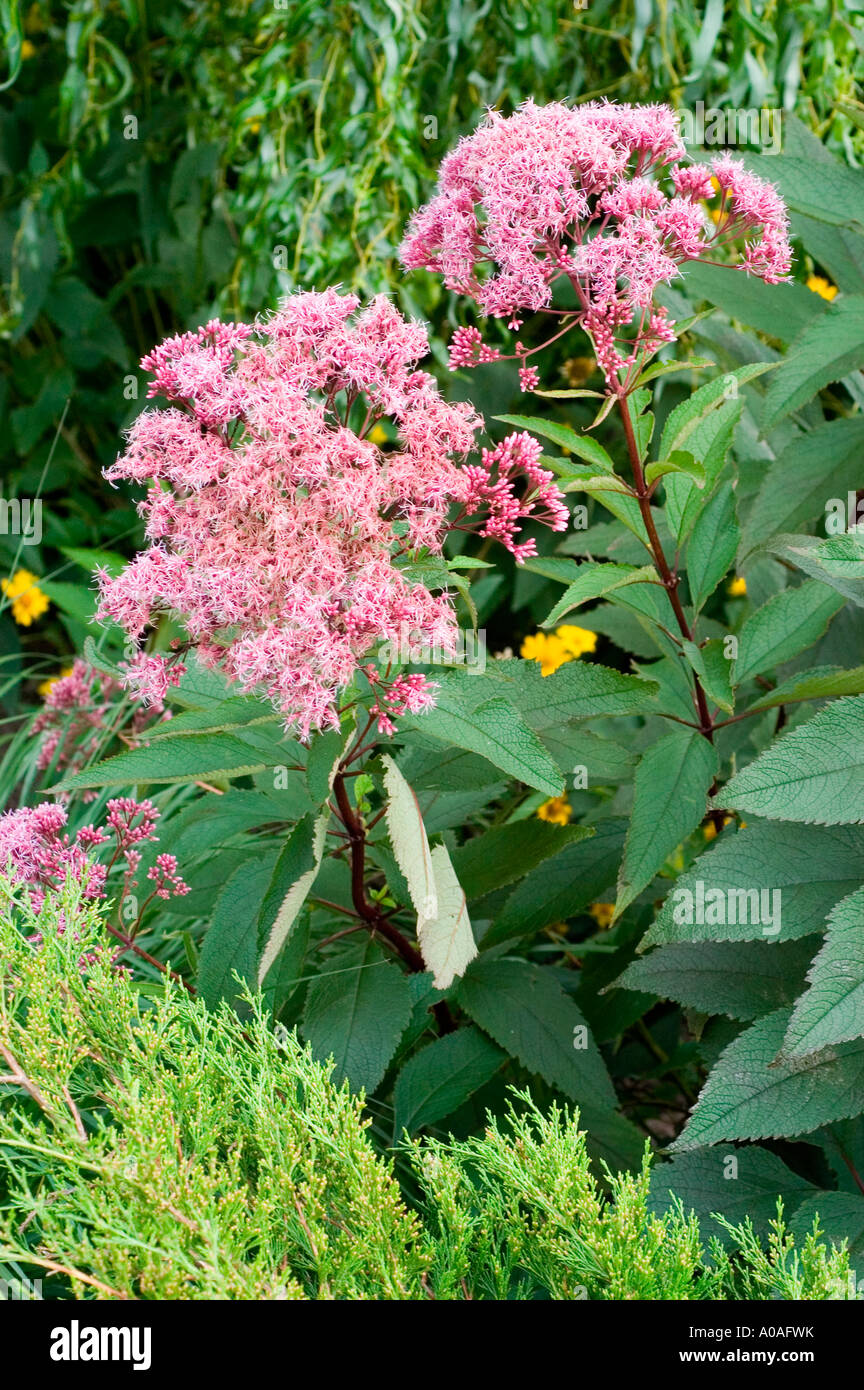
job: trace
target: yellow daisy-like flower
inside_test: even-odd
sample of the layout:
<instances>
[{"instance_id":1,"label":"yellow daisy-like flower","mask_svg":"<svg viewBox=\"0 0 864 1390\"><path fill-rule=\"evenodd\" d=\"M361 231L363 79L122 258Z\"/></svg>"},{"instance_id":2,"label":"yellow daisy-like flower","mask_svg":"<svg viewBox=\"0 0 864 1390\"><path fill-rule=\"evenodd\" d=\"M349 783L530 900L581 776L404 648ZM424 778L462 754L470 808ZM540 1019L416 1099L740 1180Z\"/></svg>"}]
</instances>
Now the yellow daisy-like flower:
<instances>
[{"instance_id":1,"label":"yellow daisy-like flower","mask_svg":"<svg viewBox=\"0 0 864 1390\"><path fill-rule=\"evenodd\" d=\"M565 663L578 658L585 653L596 651L597 635L589 630L573 625L563 625L550 634L540 632L530 635L524 639L520 651L523 657L540 662L543 677L550 675Z\"/></svg>"},{"instance_id":2,"label":"yellow daisy-like flower","mask_svg":"<svg viewBox=\"0 0 864 1390\"><path fill-rule=\"evenodd\" d=\"M367 437L370 442L378 446L385 444L388 440L388 435L380 423L376 423Z\"/></svg>"},{"instance_id":3,"label":"yellow daisy-like flower","mask_svg":"<svg viewBox=\"0 0 864 1390\"><path fill-rule=\"evenodd\" d=\"M811 275L806 282L807 288L827 301L832 301L838 293L838 287L824 277L817 275Z\"/></svg>"},{"instance_id":4,"label":"yellow daisy-like flower","mask_svg":"<svg viewBox=\"0 0 864 1390\"><path fill-rule=\"evenodd\" d=\"M30 626L33 621L43 615L48 608L50 602L47 596L38 588L37 577L25 569L16 570L12 578L0 580L0 588L5 596L12 601L12 615L16 623L22 626Z\"/></svg>"},{"instance_id":5,"label":"yellow daisy-like flower","mask_svg":"<svg viewBox=\"0 0 864 1390\"><path fill-rule=\"evenodd\" d=\"M20 53L22 60L26 61L33 58L37 52L36 47L29 39L25 39L21 45Z\"/></svg>"},{"instance_id":6,"label":"yellow daisy-like flower","mask_svg":"<svg viewBox=\"0 0 864 1390\"><path fill-rule=\"evenodd\" d=\"M555 635L538 632L525 638L520 649L521 656L540 663L543 677L550 675L566 662L572 659L562 640Z\"/></svg>"},{"instance_id":7,"label":"yellow daisy-like flower","mask_svg":"<svg viewBox=\"0 0 864 1390\"><path fill-rule=\"evenodd\" d=\"M747 592L746 578L737 575L727 586L727 593L733 597L739 597L746 596Z\"/></svg>"},{"instance_id":8,"label":"yellow daisy-like flower","mask_svg":"<svg viewBox=\"0 0 864 1390\"><path fill-rule=\"evenodd\" d=\"M71 675L74 669L71 665L62 669L59 675L43 680L37 687L37 693L44 698L49 694L58 681Z\"/></svg>"},{"instance_id":9,"label":"yellow daisy-like flower","mask_svg":"<svg viewBox=\"0 0 864 1390\"><path fill-rule=\"evenodd\" d=\"M614 914L615 907L614 903L599 902L591 905L588 909L588 914L595 920L599 927L603 929L607 928L611 925Z\"/></svg>"},{"instance_id":10,"label":"yellow daisy-like flower","mask_svg":"<svg viewBox=\"0 0 864 1390\"><path fill-rule=\"evenodd\" d=\"M555 797L543 803L537 810L537 818L552 823L566 826L572 818L572 809L566 797Z\"/></svg>"},{"instance_id":11,"label":"yellow daisy-like flower","mask_svg":"<svg viewBox=\"0 0 864 1390\"><path fill-rule=\"evenodd\" d=\"M556 636L563 642L566 649L572 657L577 658L586 653L593 653L597 647L597 634L590 630L569 623L556 628Z\"/></svg>"}]
</instances>

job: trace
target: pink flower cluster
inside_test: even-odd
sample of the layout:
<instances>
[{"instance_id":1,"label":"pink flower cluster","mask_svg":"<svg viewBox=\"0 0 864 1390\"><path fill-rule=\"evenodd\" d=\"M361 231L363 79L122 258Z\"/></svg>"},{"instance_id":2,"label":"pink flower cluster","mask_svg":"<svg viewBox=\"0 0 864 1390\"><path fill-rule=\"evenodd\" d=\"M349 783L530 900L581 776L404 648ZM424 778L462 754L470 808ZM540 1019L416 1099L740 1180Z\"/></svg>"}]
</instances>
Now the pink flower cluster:
<instances>
[{"instance_id":1,"label":"pink flower cluster","mask_svg":"<svg viewBox=\"0 0 864 1390\"><path fill-rule=\"evenodd\" d=\"M46 893L58 891L70 878L79 883L84 898L104 898L108 872L121 860L125 862L123 896L136 885L134 875L141 858L140 844L159 839L153 832L160 813L150 801L137 802L130 798L118 798L107 802L106 826L85 825L72 839L66 830L67 814L62 806L49 802L8 812L0 817L0 873L6 874L13 883L26 887L33 910L40 913ZM160 855L147 876L157 885L153 892L161 897L189 892L188 887L177 872L177 862L173 855ZM113 839L112 855L107 863L97 862L92 853Z\"/></svg>"},{"instance_id":2,"label":"pink flower cluster","mask_svg":"<svg viewBox=\"0 0 864 1390\"><path fill-rule=\"evenodd\" d=\"M151 484L141 508L150 545L117 579L101 574L101 615L116 620L138 641L161 610L182 616L191 644L204 664L220 668L246 691L262 688L300 736L338 722L337 698L365 655L408 628L414 641L452 651L458 633L450 594L434 594L399 571L399 558L423 548L440 552L451 506L472 496L472 480L458 464L471 448L480 419L467 403L447 404L431 376L416 369L428 346L425 327L405 320L384 296L360 311L356 296L331 290L291 296L271 318L257 326L210 323L203 329L163 343L143 361L155 374L150 393L168 397L168 408L142 413L129 432L128 447L105 476ZM171 660L147 655L132 663L127 684L143 698L162 699L172 678Z\"/></svg>"},{"instance_id":3,"label":"pink flower cluster","mask_svg":"<svg viewBox=\"0 0 864 1390\"><path fill-rule=\"evenodd\" d=\"M723 155L708 168L678 163L685 155L674 111L664 105L632 106L593 101L573 108L557 102L538 107L529 101L507 119L495 112L442 161L437 194L413 216L401 251L405 266L441 272L448 287L473 297L483 315L502 317L516 330L524 314L550 310L555 281L568 279L577 297L576 318L594 340L598 361L614 390L618 372L646 359L674 335L664 310L653 305L654 289L678 275L681 262L711 255L718 245L745 238L741 268L772 283L786 276L791 262L785 207L773 187L746 171L741 162ZM451 367L475 365L500 355L472 329L461 329L453 336ZM533 389L538 378L524 363L529 350L517 342L515 355L523 359L522 389ZM712 222L699 204L713 196L719 185L720 205Z\"/></svg>"},{"instance_id":4,"label":"pink flower cluster","mask_svg":"<svg viewBox=\"0 0 864 1390\"><path fill-rule=\"evenodd\" d=\"M43 707L33 723L33 735L43 735L37 756L37 767L41 772L53 764L55 769L78 770L89 763L110 731L116 714L121 688L120 683L108 675L100 674L81 659L76 659L69 675L55 679L44 698ZM170 717L160 702L155 702L150 709L139 708L134 711L131 722L132 731L137 732L155 716ZM83 800L92 800L95 794L84 792Z\"/></svg>"},{"instance_id":5,"label":"pink flower cluster","mask_svg":"<svg viewBox=\"0 0 864 1390\"><path fill-rule=\"evenodd\" d=\"M465 472L469 480L469 493L466 502L466 513L482 511L487 515L480 528L480 535L500 540L511 551L519 563L536 554L536 542L532 539L520 543L515 540L521 521L528 517L547 526L554 532L565 530L569 521L569 514L552 472L539 466L542 448L537 440L527 434L511 434L493 449L483 449L480 464L466 467ZM524 479L525 488L521 496L517 496L516 485Z\"/></svg>"},{"instance_id":6,"label":"pink flower cluster","mask_svg":"<svg viewBox=\"0 0 864 1390\"><path fill-rule=\"evenodd\" d=\"M375 699L369 711L371 717L375 718L379 733L392 737L396 730L394 718L407 713L420 713L434 706L436 686L420 674L402 674L388 684L373 665L365 667L365 673L375 692Z\"/></svg>"}]
</instances>

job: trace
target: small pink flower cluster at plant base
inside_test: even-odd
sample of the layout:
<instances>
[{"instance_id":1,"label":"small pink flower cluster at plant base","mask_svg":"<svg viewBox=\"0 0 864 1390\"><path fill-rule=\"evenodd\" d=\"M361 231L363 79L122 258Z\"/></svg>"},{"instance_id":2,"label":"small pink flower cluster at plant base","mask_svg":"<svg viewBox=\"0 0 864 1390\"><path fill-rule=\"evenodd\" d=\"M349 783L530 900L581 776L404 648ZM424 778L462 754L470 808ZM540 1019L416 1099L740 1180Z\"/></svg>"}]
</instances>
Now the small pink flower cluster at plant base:
<instances>
[{"instance_id":1,"label":"small pink flower cluster at plant base","mask_svg":"<svg viewBox=\"0 0 864 1390\"><path fill-rule=\"evenodd\" d=\"M338 725L337 699L366 655L408 629L415 643L454 652L458 631L451 596L432 593L400 572L396 561L423 548L440 553L452 504L461 504L464 528L479 529L478 507L492 506L488 530L518 555L529 552L514 541L520 517L544 519L552 506L551 491L534 466L520 478L515 451L495 491L473 471L460 467L481 421L469 404L445 402L431 376L416 369L428 347L426 327L406 320L384 296L360 311L358 297L332 290L289 297L270 319L256 326L214 323L161 344L142 363L155 374L150 393L168 397L169 408L142 413L129 432L128 447L105 476L151 484L141 508L150 545L117 579L101 573L101 616L114 619L139 641L160 611L180 615L199 658L250 691L261 688L304 739L312 729ZM178 669L169 659L143 654L129 665L126 684L143 698L161 700ZM381 419L391 421L399 440L385 454L368 436ZM411 707L401 686L387 708ZM409 688L415 702L425 687L421 676Z\"/></svg>"},{"instance_id":2,"label":"small pink flower cluster at plant base","mask_svg":"<svg viewBox=\"0 0 864 1390\"><path fill-rule=\"evenodd\" d=\"M483 315L506 318L511 329L519 329L524 314L550 310L555 282L566 278L577 295L577 320L593 339L599 364L614 391L620 371L641 363L675 335L664 310L652 304L655 288L679 275L681 262L709 258L718 247L743 238L746 244L738 267L774 284L786 276L791 263L786 208L773 186L746 171L741 161L722 155L708 167L679 163L686 155L673 109L662 105L632 106L593 102L572 108L559 102L539 107L529 101L508 118L490 111L484 125L463 140L442 162L436 196L413 216L401 251L405 266L441 272L448 287L472 297ZM496 360L501 353L485 345L477 329L457 329L451 347L451 368ZM517 342L515 355L522 358L522 390L535 389L538 378L525 361L529 349ZM698 204L716 195L712 175L720 191L715 224ZM628 336L620 330L635 324Z\"/></svg>"},{"instance_id":3,"label":"small pink flower cluster at plant base","mask_svg":"<svg viewBox=\"0 0 864 1390\"><path fill-rule=\"evenodd\" d=\"M141 859L140 844L159 839L153 832L160 814L150 801L137 802L131 798L118 798L108 801L105 826L85 825L72 840L66 831L67 813L61 805L49 802L8 812L0 817L0 872L8 876L12 883L26 887L33 910L40 913L46 893L58 891L70 878L80 885L83 898L104 898L108 873L119 860L125 861L123 896L136 884L134 876ZM178 873L175 856L163 853L147 876L155 884L154 893L161 898L188 893L189 889ZM94 860L92 852L113 839L112 856L107 864Z\"/></svg>"}]
</instances>

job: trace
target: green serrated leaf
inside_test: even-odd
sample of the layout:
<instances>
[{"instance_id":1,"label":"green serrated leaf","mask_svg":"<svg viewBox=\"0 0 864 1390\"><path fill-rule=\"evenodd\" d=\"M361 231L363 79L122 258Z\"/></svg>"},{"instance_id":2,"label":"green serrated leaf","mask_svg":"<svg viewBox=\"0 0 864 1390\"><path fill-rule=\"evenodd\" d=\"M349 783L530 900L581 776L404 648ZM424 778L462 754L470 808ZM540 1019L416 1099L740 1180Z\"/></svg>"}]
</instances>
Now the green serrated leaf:
<instances>
[{"instance_id":1,"label":"green serrated leaf","mask_svg":"<svg viewBox=\"0 0 864 1390\"><path fill-rule=\"evenodd\" d=\"M646 751L636 769L633 811L620 875L615 911L616 918L651 881L666 859L700 822L706 813L707 795L717 770L717 754L712 745L697 731L677 729L656 742Z\"/></svg>"},{"instance_id":2,"label":"green serrated leaf","mask_svg":"<svg viewBox=\"0 0 864 1390\"><path fill-rule=\"evenodd\" d=\"M413 1056L401 1070L394 1088L395 1125L394 1131L397 1138L407 1131L412 1134L424 1126L434 1124L451 1114L493 1077L506 1060L506 1054L477 1028L469 1026L435 1040Z\"/></svg>"},{"instance_id":3,"label":"green serrated leaf","mask_svg":"<svg viewBox=\"0 0 864 1390\"><path fill-rule=\"evenodd\" d=\"M372 1093L380 1082L410 1020L413 1001L408 979L396 964L385 959L380 948L368 937L361 945L348 948L327 959L328 972L313 979L309 986L303 1021L303 1033L317 1059L323 1062L332 1055L335 1063L334 1078L336 1085L347 1079L353 1089Z\"/></svg>"},{"instance_id":4,"label":"green serrated leaf","mask_svg":"<svg viewBox=\"0 0 864 1390\"><path fill-rule=\"evenodd\" d=\"M864 365L864 295L847 295L834 303L795 338L770 385L766 394L763 428L770 429L782 418L808 401L822 388L843 378Z\"/></svg>"},{"instance_id":5,"label":"green serrated leaf","mask_svg":"<svg viewBox=\"0 0 864 1390\"><path fill-rule=\"evenodd\" d=\"M639 947L678 941L743 941L766 938L765 919L779 906L779 922L767 922L772 942L796 939L824 929L825 916L837 902L860 886L864 831L854 827L825 828L765 823L726 829L678 880ZM726 904L724 911L712 911L710 894L716 894L715 902ZM696 910L687 913L683 889L691 895L690 905ZM763 894L766 912L762 911Z\"/></svg>"},{"instance_id":6,"label":"green serrated leaf","mask_svg":"<svg viewBox=\"0 0 864 1390\"><path fill-rule=\"evenodd\" d=\"M829 916L827 936L808 976L809 987L795 1005L783 1045L785 1056L800 1056L864 1035L864 888L837 903Z\"/></svg>"},{"instance_id":7,"label":"green serrated leaf","mask_svg":"<svg viewBox=\"0 0 864 1390\"><path fill-rule=\"evenodd\" d=\"M670 1148L677 1153L722 1141L785 1137L807 1133L823 1125L864 1112L864 1040L858 1040L811 1054L807 1058L778 1059L791 1013L785 1008L758 1020L726 1048L708 1078L683 1133Z\"/></svg>"},{"instance_id":8,"label":"green serrated leaf","mask_svg":"<svg viewBox=\"0 0 864 1390\"><path fill-rule=\"evenodd\" d=\"M587 435L581 435L568 426L539 417L530 417L519 415L505 415L493 417L498 421L546 438L593 465L602 473L614 473L613 461L606 450L595 440Z\"/></svg>"},{"instance_id":9,"label":"green serrated leaf","mask_svg":"<svg viewBox=\"0 0 864 1390\"><path fill-rule=\"evenodd\" d=\"M575 1101L600 1108L614 1108L617 1100L604 1063L579 1009L548 972L525 961L480 957L469 969L458 985L458 1000L470 1017L512 1057Z\"/></svg>"},{"instance_id":10,"label":"green serrated leaf","mask_svg":"<svg viewBox=\"0 0 864 1390\"><path fill-rule=\"evenodd\" d=\"M566 614L585 603L589 602L627 585L642 583L660 583L659 577L653 565L640 567L603 562L583 561L578 568L577 576L540 626L547 628L556 626Z\"/></svg>"},{"instance_id":11,"label":"green serrated leaf","mask_svg":"<svg viewBox=\"0 0 864 1390\"><path fill-rule=\"evenodd\" d=\"M64 779L54 787L53 792L109 786L128 786L144 783L186 783L204 779L227 778L253 774L278 764L255 756L253 748L228 734L199 735L192 734L182 739L163 741L120 754Z\"/></svg>"},{"instance_id":12,"label":"green serrated leaf","mask_svg":"<svg viewBox=\"0 0 864 1390\"><path fill-rule=\"evenodd\" d=\"M687 549L687 574L693 607L698 612L733 564L737 550L740 535L736 515L734 490L731 482L721 485L705 505L695 522Z\"/></svg>"},{"instance_id":13,"label":"green serrated leaf","mask_svg":"<svg viewBox=\"0 0 864 1390\"><path fill-rule=\"evenodd\" d=\"M647 992L708 1014L724 1014L734 1019L749 1020L783 1006L791 1005L800 989L818 939L812 936L791 942L690 942L667 945L632 962L615 983L616 987Z\"/></svg>"},{"instance_id":14,"label":"green serrated leaf","mask_svg":"<svg viewBox=\"0 0 864 1390\"><path fill-rule=\"evenodd\" d=\"M698 676L709 701L730 715L734 708L734 699L731 682L732 662L726 654L726 643L724 638L714 638L700 646L691 641L682 641L682 649L689 663Z\"/></svg>"},{"instance_id":15,"label":"green serrated leaf","mask_svg":"<svg viewBox=\"0 0 864 1390\"><path fill-rule=\"evenodd\" d=\"M777 739L765 752L732 778L713 800L716 805L748 811L766 818L825 825L861 823L864 819L864 697L841 699L815 714L810 720Z\"/></svg>"},{"instance_id":16,"label":"green serrated leaf","mask_svg":"<svg viewBox=\"0 0 864 1390\"><path fill-rule=\"evenodd\" d=\"M734 684L739 685L790 660L814 644L825 631L830 621L843 605L843 599L825 585L815 580L807 580L797 587L784 590L774 596L747 618L740 631L734 673Z\"/></svg>"}]
</instances>

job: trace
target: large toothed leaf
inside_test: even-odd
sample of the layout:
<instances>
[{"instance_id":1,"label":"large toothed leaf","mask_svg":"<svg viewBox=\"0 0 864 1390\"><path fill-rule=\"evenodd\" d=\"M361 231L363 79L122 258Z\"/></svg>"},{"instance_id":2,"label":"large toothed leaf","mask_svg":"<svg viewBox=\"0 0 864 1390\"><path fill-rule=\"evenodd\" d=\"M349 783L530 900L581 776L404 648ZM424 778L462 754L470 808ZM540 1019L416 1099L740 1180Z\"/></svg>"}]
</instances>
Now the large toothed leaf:
<instances>
[{"instance_id":1,"label":"large toothed leaf","mask_svg":"<svg viewBox=\"0 0 864 1390\"><path fill-rule=\"evenodd\" d=\"M726 1048L708 1078L683 1133L671 1147L679 1152L726 1140L788 1137L809 1132L819 1127L864 1112L864 1040L842 1044L801 1058L778 1058L791 1013L784 1008L757 1021Z\"/></svg>"},{"instance_id":2,"label":"large toothed leaf","mask_svg":"<svg viewBox=\"0 0 864 1390\"><path fill-rule=\"evenodd\" d=\"M434 881L434 899L418 917L418 941L424 962L433 975L435 988L447 989L456 977L461 977L469 964L478 954L467 909L465 893L457 878L445 846L439 844L431 852L431 864Z\"/></svg>"},{"instance_id":3,"label":"large toothed leaf","mask_svg":"<svg viewBox=\"0 0 864 1390\"><path fill-rule=\"evenodd\" d=\"M260 951L257 975L258 983L262 983L293 930L302 907L314 883L323 857L329 814L325 812L316 819L310 813L303 817L292 830L279 856L257 918L257 935Z\"/></svg>"},{"instance_id":4,"label":"large toothed leaf","mask_svg":"<svg viewBox=\"0 0 864 1390\"><path fill-rule=\"evenodd\" d=\"M410 723L424 734L438 739L449 746L454 745L478 753L507 774L550 796L560 795L563 790L563 775L549 752L519 711L503 692L476 704L476 695L482 694L479 688L475 693L461 685L442 682L435 708L411 721L402 721L405 728Z\"/></svg>"},{"instance_id":5,"label":"large toothed leaf","mask_svg":"<svg viewBox=\"0 0 864 1390\"><path fill-rule=\"evenodd\" d=\"M840 667L820 667L791 677L749 705L747 713L771 708L784 704L864 693L864 665L847 670Z\"/></svg>"},{"instance_id":6,"label":"large toothed leaf","mask_svg":"<svg viewBox=\"0 0 864 1390\"><path fill-rule=\"evenodd\" d=\"M328 959L328 972L313 979L309 987L303 1022L303 1033L318 1060L324 1061L331 1055L335 1061L334 1079L338 1084L347 1078L354 1090L374 1091L380 1082L410 1020L413 1002L409 980L397 964L385 958L381 950L371 938L366 938L359 946L351 947Z\"/></svg>"},{"instance_id":7,"label":"large toothed leaf","mask_svg":"<svg viewBox=\"0 0 864 1390\"><path fill-rule=\"evenodd\" d=\"M592 601L624 586L639 583L659 583L659 577L653 565L640 567L610 563L594 563L586 561L580 565L577 576L543 622L542 627L554 627L570 612L585 603Z\"/></svg>"},{"instance_id":8,"label":"large toothed leaf","mask_svg":"<svg viewBox=\"0 0 864 1390\"><path fill-rule=\"evenodd\" d=\"M744 810L766 818L824 825L861 823L864 819L864 697L838 700L806 722L777 739L764 753L734 776L715 797L715 803L726 808Z\"/></svg>"},{"instance_id":9,"label":"large toothed leaf","mask_svg":"<svg viewBox=\"0 0 864 1390\"><path fill-rule=\"evenodd\" d=\"M548 972L525 961L483 957L474 964L458 987L458 1000L470 1017L513 1057L576 1102L610 1109L616 1104L614 1091L603 1061L579 1009Z\"/></svg>"},{"instance_id":10,"label":"large toothed leaf","mask_svg":"<svg viewBox=\"0 0 864 1390\"><path fill-rule=\"evenodd\" d=\"M864 1035L864 888L841 901L830 913L826 940L808 975L809 987L795 1006L783 1046L783 1052L789 1056L799 1056Z\"/></svg>"},{"instance_id":11,"label":"large toothed leaf","mask_svg":"<svg viewBox=\"0 0 864 1390\"><path fill-rule=\"evenodd\" d=\"M668 856L700 822L706 813L707 795L717 769L717 755L712 745L699 732L678 728L656 742L646 751L636 769L633 811L625 848L616 904L616 916L649 884Z\"/></svg>"},{"instance_id":12,"label":"large toothed leaf","mask_svg":"<svg viewBox=\"0 0 864 1390\"><path fill-rule=\"evenodd\" d=\"M725 712L731 714L734 707L734 699L731 681L733 667L732 662L726 653L725 639L715 638L700 646L690 641L683 641L682 649L693 670L697 673L709 702L715 704Z\"/></svg>"},{"instance_id":13,"label":"large toothed leaf","mask_svg":"<svg viewBox=\"0 0 864 1390\"><path fill-rule=\"evenodd\" d=\"M820 389L843 378L864 365L864 295L847 295L831 305L815 322L805 328L795 339L769 386L765 403L763 429L769 429L790 412L809 401Z\"/></svg>"},{"instance_id":14,"label":"large toothed leaf","mask_svg":"<svg viewBox=\"0 0 864 1390\"><path fill-rule=\"evenodd\" d=\"M722 1013L736 1019L749 1020L780 1007L792 1004L801 987L819 938L810 936L800 941L784 942L691 942L668 945L632 962L615 983L620 987L654 994L708 1014Z\"/></svg>"},{"instance_id":15,"label":"large toothed leaf","mask_svg":"<svg viewBox=\"0 0 864 1390\"><path fill-rule=\"evenodd\" d=\"M776 902L780 910L780 931L771 933L770 942L796 939L824 929L825 918L838 901L859 888L864 857L864 830L854 827L818 827L778 823L756 823L736 831L730 826L678 879L642 943L642 947L678 941L741 941L766 939L762 917L762 894L770 915ZM748 910L745 916L738 909L742 894L756 892L760 909L755 915ZM707 895L713 891L727 904L723 914L705 911ZM701 897L703 912L695 914L682 911L688 901L681 895L685 890L692 895L692 905L697 907Z\"/></svg>"},{"instance_id":16,"label":"large toothed leaf","mask_svg":"<svg viewBox=\"0 0 864 1390\"><path fill-rule=\"evenodd\" d=\"M687 291L696 298L705 298L738 321L787 343L827 309L827 302L799 283L768 284L753 276L742 274L737 267L711 265L695 262L687 267Z\"/></svg>"},{"instance_id":17,"label":"large toothed leaf","mask_svg":"<svg viewBox=\"0 0 864 1390\"><path fill-rule=\"evenodd\" d=\"M182 738L161 741L123 753L63 779L52 790L71 790L150 783L183 783L216 778L229 778L256 773L278 763L268 761L259 750L229 734L190 734Z\"/></svg>"},{"instance_id":18,"label":"large toothed leaf","mask_svg":"<svg viewBox=\"0 0 864 1390\"><path fill-rule=\"evenodd\" d=\"M454 1112L476 1091L490 1080L506 1061L506 1054L479 1029L471 1026L463 1027L432 1042L411 1058L401 1070L394 1089L395 1133L399 1138L405 1130L412 1134L423 1126L434 1124Z\"/></svg>"},{"instance_id":19,"label":"large toothed leaf","mask_svg":"<svg viewBox=\"0 0 864 1390\"><path fill-rule=\"evenodd\" d=\"M764 1240L770 1232L770 1223L776 1219L778 1195L783 1198L784 1214L791 1214L819 1189L795 1173L769 1150L752 1145L733 1149L729 1146L682 1153L667 1163L658 1164L652 1168L649 1202L649 1209L659 1214L673 1210L679 1197L686 1210L694 1210L702 1227L703 1240L713 1236L726 1246L732 1240L720 1223L712 1220L713 1213L720 1213L733 1225L749 1218L758 1236Z\"/></svg>"},{"instance_id":20,"label":"large toothed leaf","mask_svg":"<svg viewBox=\"0 0 864 1390\"><path fill-rule=\"evenodd\" d=\"M830 621L843 605L843 599L824 584L814 580L807 580L799 586L776 594L746 620L741 629L734 674L736 685L777 667L813 645L825 631Z\"/></svg>"},{"instance_id":21,"label":"large toothed leaf","mask_svg":"<svg viewBox=\"0 0 864 1390\"><path fill-rule=\"evenodd\" d=\"M765 544L766 550L832 588L859 607L864 607L864 578L861 571L864 566L864 546L861 538L852 534L821 539L813 536L780 534Z\"/></svg>"},{"instance_id":22,"label":"large toothed leaf","mask_svg":"<svg viewBox=\"0 0 864 1390\"><path fill-rule=\"evenodd\" d=\"M687 574L692 604L696 610L700 610L732 565L738 548L739 532L736 516L734 491L731 482L722 484L708 501L695 522L687 551Z\"/></svg>"},{"instance_id":23,"label":"large toothed leaf","mask_svg":"<svg viewBox=\"0 0 864 1390\"><path fill-rule=\"evenodd\" d=\"M407 885L412 902L418 915L429 915L435 910L436 896L435 880L430 848L417 798L393 759L385 754L382 759L385 768L384 781L388 799L386 822L396 861Z\"/></svg>"},{"instance_id":24,"label":"large toothed leaf","mask_svg":"<svg viewBox=\"0 0 864 1390\"><path fill-rule=\"evenodd\" d=\"M702 421L712 412L728 401L731 382L734 377L735 387L743 385L770 370L776 364L763 362L749 364L717 378L701 387L672 411L667 419L662 435L659 452L661 458L670 458L675 451L683 449L690 450L690 439Z\"/></svg>"},{"instance_id":25,"label":"large toothed leaf","mask_svg":"<svg viewBox=\"0 0 864 1390\"><path fill-rule=\"evenodd\" d=\"M236 1001L238 990L235 973L252 987L256 982L256 969L258 957L257 919L260 905L270 883L279 849L274 848L260 857L249 856L227 879L218 898L205 934L199 957L197 987L199 993L208 1005L216 1006L221 999Z\"/></svg>"},{"instance_id":26,"label":"large toothed leaf","mask_svg":"<svg viewBox=\"0 0 864 1390\"><path fill-rule=\"evenodd\" d=\"M860 483L861 469L860 462L864 441L864 420L861 415L833 420L805 433L794 436L767 470L759 492L744 525L741 552L743 556L770 537L780 533L790 533L803 524L825 514L826 499L831 496L844 499L849 489L855 489ZM826 485L826 470L830 470L830 490Z\"/></svg>"},{"instance_id":27,"label":"large toothed leaf","mask_svg":"<svg viewBox=\"0 0 864 1390\"><path fill-rule=\"evenodd\" d=\"M539 662L507 658L490 663L484 676L464 676L461 682L464 698L470 698L473 685L479 686L478 701L497 691L511 700L531 727L539 731L558 726L565 721L606 716L646 713L656 709L657 684L598 664L581 660L566 663L549 676L542 676ZM649 592L648 586L635 586L623 592Z\"/></svg>"}]
</instances>

